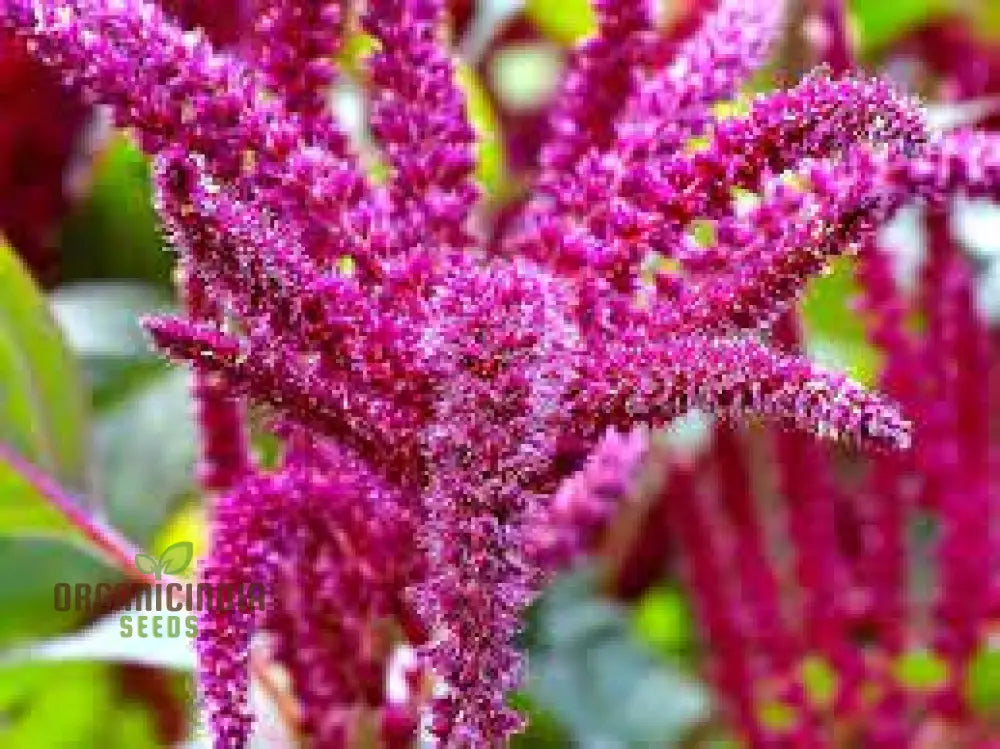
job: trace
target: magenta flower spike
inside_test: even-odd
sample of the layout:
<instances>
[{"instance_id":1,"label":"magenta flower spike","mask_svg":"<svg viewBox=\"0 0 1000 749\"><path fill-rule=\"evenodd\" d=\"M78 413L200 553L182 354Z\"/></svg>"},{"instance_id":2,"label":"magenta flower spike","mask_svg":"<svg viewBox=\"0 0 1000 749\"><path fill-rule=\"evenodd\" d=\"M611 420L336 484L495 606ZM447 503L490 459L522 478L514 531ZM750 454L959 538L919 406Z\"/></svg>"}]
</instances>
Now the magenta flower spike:
<instances>
[{"instance_id":1,"label":"magenta flower spike","mask_svg":"<svg viewBox=\"0 0 1000 749\"><path fill-rule=\"evenodd\" d=\"M775 429L770 447L773 464L760 460L761 439L755 445L727 426L718 426L706 458L693 468L683 455L659 464L666 477L668 529L680 570L684 569L710 655L708 672L735 731L753 747L853 745L892 746L967 744L986 747L994 734L992 698L983 696L998 618L996 560L1000 551L996 495L996 337L975 306L973 264L954 240L940 199L928 211L929 250L913 290L899 284L890 269L891 252L874 244L863 251L857 264L858 298L872 340L883 354L879 385L897 398L916 423L913 449L867 456L845 455L801 432ZM932 171L952 191L995 194L977 165L958 157L951 144L970 135L945 137L926 157ZM785 315L772 330L777 342L790 349L797 347L794 319ZM921 542L915 524L935 528L933 543ZM782 525L782 533L761 533L761 527ZM701 505L701 516L680 514ZM729 668L711 668L720 658Z\"/></svg>"},{"instance_id":2,"label":"magenta flower spike","mask_svg":"<svg viewBox=\"0 0 1000 749\"><path fill-rule=\"evenodd\" d=\"M251 0L241 11L251 27L246 35L244 56L251 60L264 75L270 89L281 92L289 109L302 115L307 121L324 118L329 87L334 73L330 58L339 51L346 19L345 7L341 3L312 0Z\"/></svg>"},{"instance_id":3,"label":"magenta flower spike","mask_svg":"<svg viewBox=\"0 0 1000 749\"><path fill-rule=\"evenodd\" d=\"M661 425L697 406L729 420L752 415L863 447L892 450L910 445L911 424L893 403L799 356L770 348L767 329L832 257L867 247L878 224L911 195L929 199L960 184L976 195L997 190L996 144L972 134L930 145L916 104L883 82L814 74L794 89L757 97L746 116L717 122L712 105L733 95L766 58L781 25L781 4L766 0L722 0L666 64L643 51L650 24L643 2L598 3L599 35L583 44L554 110L537 186L503 238L488 248L477 227L474 142L449 50L441 42L441 0L368 0L359 18L377 48L366 64L372 134L388 173L383 183L368 178L323 100L344 21L342 5L288 1L256 3L251 44L220 53L199 33L183 31L149 0L6 0L0 23L95 101L106 103L155 161L157 205L198 298L187 316L148 321L153 340L172 358L190 363L213 391L203 417L206 438L221 446L217 428L243 434L240 413L220 410L217 395L265 409L287 445L280 466L269 472L213 447L222 493L213 512L213 553L205 576L232 583L252 574L272 583L278 599L274 616L242 611L209 614L199 639L200 673L219 747L244 747L251 722L247 701L249 646L255 635L271 635L273 656L290 671L303 711L303 730L322 745L339 746L353 730L348 716L360 705L381 711L385 728L432 701L428 729L443 745L485 747L500 744L523 724L506 702L524 670L514 643L523 613L552 571L539 557L539 518L603 510L580 497L569 510L551 499L587 489L614 437L564 492L566 445L589 452L609 430ZM438 697L391 705L372 685L387 666L367 623L371 616L397 622L418 650ZM701 605L735 653L746 634L718 612L720 598L706 587ZM716 246L696 252L686 236L699 219L716 223ZM679 258L679 269L646 282L645 267L660 258ZM696 549L705 523L693 503L690 542ZM748 525L740 542L753 547L757 531ZM734 493L728 511L746 514ZM738 196L757 195L749 211ZM755 586L771 585L759 569Z\"/></svg>"},{"instance_id":4,"label":"magenta flower spike","mask_svg":"<svg viewBox=\"0 0 1000 749\"><path fill-rule=\"evenodd\" d=\"M550 117L551 135L541 154L542 167L553 181L571 171L586 154L595 149L605 149L613 143L615 136L614 118L606 116L621 109L635 88L634 67L653 40L649 4L642 0L599 0L595 4L599 33L585 42L576 50L558 100L552 106Z\"/></svg>"},{"instance_id":5,"label":"magenta flower spike","mask_svg":"<svg viewBox=\"0 0 1000 749\"><path fill-rule=\"evenodd\" d=\"M441 8L438 2L407 2L371 0L362 21L364 29L383 45L370 59L369 72L374 92L370 124L391 167L389 190L393 216L392 231L394 248L413 248L416 255L432 255L448 249L461 249L475 242L469 233L468 217L480 193L471 176L475 167L474 146L475 134L465 116L463 95L456 84L454 64L439 42L441 31Z\"/></svg>"}]
</instances>

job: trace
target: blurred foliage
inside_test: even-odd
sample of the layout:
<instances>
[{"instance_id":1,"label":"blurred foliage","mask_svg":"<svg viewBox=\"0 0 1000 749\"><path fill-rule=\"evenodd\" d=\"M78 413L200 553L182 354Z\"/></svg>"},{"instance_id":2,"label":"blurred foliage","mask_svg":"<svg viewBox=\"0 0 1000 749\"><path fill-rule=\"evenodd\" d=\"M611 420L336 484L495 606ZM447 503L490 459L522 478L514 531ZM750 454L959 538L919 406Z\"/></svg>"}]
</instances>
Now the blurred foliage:
<instances>
[{"instance_id":1,"label":"blurred foliage","mask_svg":"<svg viewBox=\"0 0 1000 749\"><path fill-rule=\"evenodd\" d=\"M876 0L850 0L849 7L857 28L862 48L866 52L881 48L914 27L943 14L955 7L955 3L945 0L893 0L889 2L880 2Z\"/></svg>"},{"instance_id":2,"label":"blurred foliage","mask_svg":"<svg viewBox=\"0 0 1000 749\"><path fill-rule=\"evenodd\" d=\"M820 656L810 656L805 659L800 666L800 676L808 700L819 709L827 709L831 707L839 689L839 677L830 663Z\"/></svg>"},{"instance_id":3,"label":"blurred foliage","mask_svg":"<svg viewBox=\"0 0 1000 749\"><path fill-rule=\"evenodd\" d=\"M585 0L525 0L524 8L526 16L539 28L541 32L553 40L568 46L573 44L594 31L596 27L596 20L591 5Z\"/></svg>"},{"instance_id":4,"label":"blurred foliage","mask_svg":"<svg viewBox=\"0 0 1000 749\"><path fill-rule=\"evenodd\" d=\"M67 487L82 490L88 488L88 418L85 391L77 363L66 347L43 296L8 246L0 245L0 374L0 442ZM114 572L83 547L79 530L53 509L16 467L0 459L0 568L8 571L0 585L0 646L68 629L80 623L81 617L74 612L53 612L52 585L75 573L115 577Z\"/></svg>"},{"instance_id":5,"label":"blurred foliage","mask_svg":"<svg viewBox=\"0 0 1000 749\"><path fill-rule=\"evenodd\" d=\"M99 412L113 405L156 377L165 375L169 370L167 363L150 348L149 341L140 324L141 317L172 310L175 304L165 289L142 283L100 281L66 284L54 290L49 297L50 306L69 346L80 360L91 390L94 409Z\"/></svg>"},{"instance_id":6,"label":"blurred foliage","mask_svg":"<svg viewBox=\"0 0 1000 749\"><path fill-rule=\"evenodd\" d=\"M97 478L96 495L103 499L106 512L116 526L135 541L146 546L174 510L194 491L193 471L196 455L196 436L188 377L184 370L170 367L152 351L138 321L144 316L169 310L174 305L163 290L142 283L76 283L54 291L51 302L69 341L90 375L96 411L93 439Z\"/></svg>"},{"instance_id":7,"label":"blurred foliage","mask_svg":"<svg viewBox=\"0 0 1000 749\"><path fill-rule=\"evenodd\" d=\"M189 378L186 371L175 369L102 413L96 429L95 440L101 474L101 489L109 514L120 529L140 544L147 544L171 514L194 490L194 468L196 457L196 433L189 393Z\"/></svg>"},{"instance_id":8,"label":"blurred foliage","mask_svg":"<svg viewBox=\"0 0 1000 749\"><path fill-rule=\"evenodd\" d=\"M647 645L662 656L687 662L693 654L695 638L695 625L689 603L683 591L675 585L661 585L652 588L644 593L635 606L632 618L633 630L640 641Z\"/></svg>"},{"instance_id":9,"label":"blurred foliage","mask_svg":"<svg viewBox=\"0 0 1000 749\"><path fill-rule=\"evenodd\" d=\"M636 637L625 610L595 593L595 572L586 570L564 576L556 582L536 608L532 619L528 692L533 701L563 724L574 746L649 747L675 743L708 714L709 702L705 692Z\"/></svg>"},{"instance_id":10,"label":"blurred foliage","mask_svg":"<svg viewBox=\"0 0 1000 749\"><path fill-rule=\"evenodd\" d=\"M559 721L548 711L542 708L528 693L521 692L510 698L511 705L524 714L530 716L529 724L524 732L514 736L511 742L511 749L536 749L542 747L566 747L571 745L571 739Z\"/></svg>"},{"instance_id":11,"label":"blurred foliage","mask_svg":"<svg viewBox=\"0 0 1000 749\"><path fill-rule=\"evenodd\" d=\"M475 71L464 65L458 68L458 81L466 97L466 105L469 118L477 134L477 160L476 177L485 190L492 195L500 194L505 184L503 145L499 136L499 122L491 104L489 97Z\"/></svg>"},{"instance_id":12,"label":"blurred foliage","mask_svg":"<svg viewBox=\"0 0 1000 749\"><path fill-rule=\"evenodd\" d=\"M115 526L142 542L148 541L191 487L194 443L185 374L169 368L152 353L136 322L139 315L170 308L170 299L163 289L102 283L62 286L47 301L6 246L0 248L0 382L3 388L0 439L67 488L79 490L80 497ZM52 508L13 467L0 460L0 566L9 571L0 584L0 646L6 649L74 630L89 619L86 612L54 610L53 588L56 583L115 582L122 578L66 519ZM89 664L44 665L7 664L0 673L0 747L52 747L52 727L57 724L64 747L155 747L146 706L125 701L112 679L112 667ZM124 236L144 227L119 214L117 230ZM157 239L155 251L165 270L170 264ZM118 186L112 186L105 197L110 215ZM129 189L149 193L138 179ZM114 266L125 275L137 266Z\"/></svg>"},{"instance_id":13,"label":"blurred foliage","mask_svg":"<svg viewBox=\"0 0 1000 749\"><path fill-rule=\"evenodd\" d=\"M64 664L23 664L0 667L0 744L7 749L41 749L45 747L127 747L131 749L153 749L159 746L146 706L123 698L108 666L92 663L68 663Z\"/></svg>"},{"instance_id":14,"label":"blurred foliage","mask_svg":"<svg viewBox=\"0 0 1000 749\"><path fill-rule=\"evenodd\" d=\"M142 614L148 636L122 637L121 618L118 612L108 614L71 635L61 635L33 642L28 648L16 648L10 651L11 661L24 658L37 663L102 662L110 664L124 664L162 669L172 675L190 675L195 667L195 656L189 640L182 637L157 637L150 634L155 626L166 632L172 615L166 611Z\"/></svg>"},{"instance_id":15,"label":"blurred foliage","mask_svg":"<svg viewBox=\"0 0 1000 749\"><path fill-rule=\"evenodd\" d=\"M92 185L86 197L64 224L61 246L61 275L64 280L95 279L134 279L150 281L165 286L169 285L173 258L166 252L152 205L148 160L125 135L114 135L95 164Z\"/></svg>"},{"instance_id":16,"label":"blurred foliage","mask_svg":"<svg viewBox=\"0 0 1000 749\"><path fill-rule=\"evenodd\" d=\"M864 321L853 309L852 302L859 292L853 277L851 258L841 258L825 273L809 282L801 309L806 348L813 357L825 365L846 372L853 378L869 386L874 385L881 366L881 354L868 340L868 333Z\"/></svg>"},{"instance_id":17,"label":"blurred foliage","mask_svg":"<svg viewBox=\"0 0 1000 749\"><path fill-rule=\"evenodd\" d=\"M187 502L170 515L159 529L153 541L149 544L150 548L157 549L165 548L180 541L188 541L194 544L194 555L196 560L202 558L207 550L207 525L204 505L199 501L192 500Z\"/></svg>"},{"instance_id":18,"label":"blurred foliage","mask_svg":"<svg viewBox=\"0 0 1000 749\"><path fill-rule=\"evenodd\" d=\"M949 663L930 651L921 649L907 652L900 656L894 664L893 671L895 678L907 688L915 691L928 692L945 685L949 677Z\"/></svg>"},{"instance_id":19,"label":"blurred foliage","mask_svg":"<svg viewBox=\"0 0 1000 749\"><path fill-rule=\"evenodd\" d=\"M974 657L967 671L965 687L969 702L977 712L988 718L1000 729L1000 648L987 644Z\"/></svg>"},{"instance_id":20,"label":"blurred foliage","mask_svg":"<svg viewBox=\"0 0 1000 749\"><path fill-rule=\"evenodd\" d=\"M10 647L37 638L61 633L77 627L86 620L85 613L73 610L62 612L54 610L53 586L60 582L104 581L113 583L121 579L120 574L86 549L57 538L23 535L25 536L0 538L0 569L17 571L5 574L0 589L0 607L4 612L0 620L0 648Z\"/></svg>"},{"instance_id":21,"label":"blurred foliage","mask_svg":"<svg viewBox=\"0 0 1000 749\"><path fill-rule=\"evenodd\" d=\"M799 719L798 712L794 706L779 700L770 700L763 703L759 710L758 719L761 726L777 733L786 733L795 727Z\"/></svg>"},{"instance_id":22,"label":"blurred foliage","mask_svg":"<svg viewBox=\"0 0 1000 749\"><path fill-rule=\"evenodd\" d=\"M515 112L537 110L558 90L560 70L559 51L549 43L512 43L498 51L491 62L489 73L491 82L504 106Z\"/></svg>"}]
</instances>

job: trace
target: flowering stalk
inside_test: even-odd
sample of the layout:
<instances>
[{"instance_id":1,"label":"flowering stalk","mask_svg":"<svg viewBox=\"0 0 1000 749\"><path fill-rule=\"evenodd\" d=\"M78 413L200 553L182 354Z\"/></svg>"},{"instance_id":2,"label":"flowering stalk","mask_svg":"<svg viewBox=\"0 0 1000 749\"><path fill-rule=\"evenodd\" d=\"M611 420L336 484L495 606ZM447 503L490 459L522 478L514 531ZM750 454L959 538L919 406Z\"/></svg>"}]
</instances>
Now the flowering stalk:
<instances>
[{"instance_id":1,"label":"flowering stalk","mask_svg":"<svg viewBox=\"0 0 1000 749\"><path fill-rule=\"evenodd\" d=\"M885 359L880 378L883 387L902 401L918 423L913 451L850 460L801 434L776 430L772 443L780 504L770 496L767 479L740 466L739 446L727 428L717 428L708 457L693 469L681 457L664 467L676 493L670 506L676 513L694 495L701 504L719 502L724 510L668 524L714 659L737 665L721 672L709 669L741 735L753 746L839 746L854 742L875 746L913 746L938 730L941 742L966 740L988 746L990 706L975 701L976 662L988 652L998 610L995 605L996 578L989 562L998 555L994 474L998 443L990 380L998 361L990 330L976 312L969 262L959 254L942 213L930 212L930 249L915 295L904 294L890 275L886 250L872 245L859 259L860 305ZM919 562L933 566L934 592L931 601L913 578L912 524L917 517L932 521L940 533L930 557ZM757 530L777 509L788 530L777 549L763 543ZM776 340L794 347L795 333L787 317L774 330ZM777 589L766 581L788 577L779 560L790 558L793 590ZM914 331L905 321L916 311L926 318L922 331ZM721 581L731 578L744 599L727 592ZM917 662L928 664L921 675L908 669ZM843 499L848 490L859 498L853 505ZM782 719L776 723L771 710L780 708ZM693 532L699 541L684 543ZM747 486L760 487L749 497Z\"/></svg>"},{"instance_id":2,"label":"flowering stalk","mask_svg":"<svg viewBox=\"0 0 1000 749\"><path fill-rule=\"evenodd\" d=\"M444 248L462 249L473 241L465 227L479 191L472 178L475 162L473 151L474 133L466 118L463 97L455 81L452 62L436 42L440 33L444 10L442 1L408 2L372 0L362 21L365 29L382 43L384 51L374 54L368 67L375 90L371 123L392 170L389 193L393 205L394 241L400 247L427 245L425 252L438 253Z\"/></svg>"},{"instance_id":3,"label":"flowering stalk","mask_svg":"<svg viewBox=\"0 0 1000 749\"><path fill-rule=\"evenodd\" d=\"M567 566L577 557L596 548L602 542L615 515L620 512L635 488L643 463L649 452L649 437L642 430L625 435L610 430L594 449L582 468L563 482L545 507L539 508L540 515L532 520L530 525L536 563L545 568L557 570Z\"/></svg>"},{"instance_id":4,"label":"flowering stalk","mask_svg":"<svg viewBox=\"0 0 1000 749\"><path fill-rule=\"evenodd\" d=\"M574 53L566 79L558 99L552 107L549 126L552 133L539 156L549 180L568 172L592 149L607 149L615 138L614 119L634 90L633 66L642 59L643 49L650 46L652 33L648 4L641 0L599 0L595 4L598 32L594 37L584 42Z\"/></svg>"},{"instance_id":5,"label":"flowering stalk","mask_svg":"<svg viewBox=\"0 0 1000 749\"><path fill-rule=\"evenodd\" d=\"M345 10L340 4L318 0L254 0L245 14L254 20L251 33L247 35L245 55L255 61L258 68L264 75L270 88L284 95L286 105L292 111L300 113L308 121L315 118L324 119L328 90L333 78L333 68L330 59L339 51L345 20Z\"/></svg>"},{"instance_id":6,"label":"flowering stalk","mask_svg":"<svg viewBox=\"0 0 1000 749\"><path fill-rule=\"evenodd\" d=\"M640 158L673 152L681 147L685 139L700 135L712 120L709 110L714 103L730 99L745 80L764 64L781 29L785 2L721 0L713 11L704 15L700 29L681 45L669 64L644 76L639 88L626 105L621 120L619 138L633 148L632 158Z\"/></svg>"},{"instance_id":7,"label":"flowering stalk","mask_svg":"<svg viewBox=\"0 0 1000 749\"><path fill-rule=\"evenodd\" d=\"M931 216L931 256L925 268L925 282L928 332L924 365L930 376L927 400L923 409L928 444L916 454L928 476L929 494L924 496L942 519L939 552L941 580L940 593L935 612L939 625L935 645L953 663L956 679L961 679L963 668L978 644L987 613L991 572L982 562L991 558L991 509L989 497L990 418L988 388L988 332L977 319L970 271L952 244L941 215Z\"/></svg>"},{"instance_id":8,"label":"flowering stalk","mask_svg":"<svg viewBox=\"0 0 1000 749\"><path fill-rule=\"evenodd\" d=\"M713 498L701 489L691 468L681 463L674 467L668 485L672 500L670 506L673 517L673 529L685 562L685 575L694 594L694 603L713 649L709 668L723 693L733 698L735 711L740 724L749 728L750 739L758 744L763 740L754 717L756 712L750 651L747 634L735 617L740 608L733 598L732 586L726 584L726 577L720 560L725 558L724 549L712 519L714 513L710 503Z\"/></svg>"},{"instance_id":9,"label":"flowering stalk","mask_svg":"<svg viewBox=\"0 0 1000 749\"><path fill-rule=\"evenodd\" d=\"M195 371L192 394L197 411L201 452L199 475L202 486L209 490L223 490L235 485L251 468L252 459L250 454L248 429L245 420L245 404L239 399L232 396L225 380L216 373ZM189 316L197 320L216 320L219 309L207 295L200 279L192 274L186 277L185 300Z\"/></svg>"},{"instance_id":10,"label":"flowering stalk","mask_svg":"<svg viewBox=\"0 0 1000 749\"><path fill-rule=\"evenodd\" d=\"M745 612L741 618L749 630L748 635L767 655L771 662L764 665L759 676L768 677L790 668L794 639L782 620L778 580L770 563L761 512L751 486L752 476L743 452L744 441L740 432L730 427L718 425L714 433L714 448L711 458L715 463L716 488L722 511L720 515L726 519L733 530L732 553L739 565L740 577L737 592L742 599L737 606L737 612Z\"/></svg>"}]
</instances>

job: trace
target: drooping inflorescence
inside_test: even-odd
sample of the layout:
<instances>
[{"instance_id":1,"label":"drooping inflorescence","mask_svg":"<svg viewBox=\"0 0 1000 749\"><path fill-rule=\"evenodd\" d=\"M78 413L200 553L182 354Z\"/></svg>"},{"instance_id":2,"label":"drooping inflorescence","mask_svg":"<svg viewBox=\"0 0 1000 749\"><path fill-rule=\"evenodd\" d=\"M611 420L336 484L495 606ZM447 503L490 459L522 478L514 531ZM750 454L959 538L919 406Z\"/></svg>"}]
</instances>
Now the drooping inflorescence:
<instances>
[{"instance_id":1,"label":"drooping inflorescence","mask_svg":"<svg viewBox=\"0 0 1000 749\"><path fill-rule=\"evenodd\" d=\"M272 656L289 670L303 709L303 729L325 746L346 743L354 707L400 713L373 684L387 667L374 622L394 623L420 651L435 680L429 731L448 746L493 746L518 729L521 718L505 704L524 667L513 642L525 610L551 570L540 558L538 525L561 517L549 500L568 473L566 453L585 454L612 428L660 425L696 406L728 418L751 414L865 447L894 450L910 443L910 424L892 403L800 356L771 348L769 327L831 258L864 248L880 222L912 194L928 197L945 188L994 189L996 175L927 138L918 107L885 83L818 73L794 89L758 97L744 116L718 122L712 113L764 60L782 22L780 2L722 0L666 64L639 49L657 33L641 0L598 3L599 33L576 56L556 108L536 187L501 239L486 241L477 225L474 138L441 32L441 0L370 0L355 6L290 0L253 2L249 41L219 52L198 32L183 32L161 8L146 0L6 0L0 23L92 100L106 103L155 161L157 206L188 277L190 315L147 322L160 349L195 366L201 381L208 474L217 490L209 574L217 583L250 575L268 581L278 600L274 613L211 612L199 636L200 674L219 748L244 746L250 726L247 698L249 648L255 634L272 634ZM371 131L388 172L383 183L369 178L322 100L329 60L351 11L376 44L364 80L372 102ZM279 468L264 472L240 450L224 450L226 429L242 447L244 401L266 409L287 447ZM687 235L699 220L715 224L715 243L697 248Z\"/></svg>"},{"instance_id":2,"label":"drooping inflorescence","mask_svg":"<svg viewBox=\"0 0 1000 749\"><path fill-rule=\"evenodd\" d=\"M670 544L688 588L709 654L709 672L730 725L753 746L991 746L997 709L992 672L1000 614L1000 552L996 422L997 374L1000 357L995 335L975 309L972 267L951 236L946 213L937 208L927 212L928 248L912 290L894 279L888 249L872 245L857 262L858 296L871 338L884 356L879 385L897 397L916 421L915 442L911 451L869 456L845 455L803 433L716 425L706 452L695 460L683 455L655 458L647 469L665 476L666 487L654 503L667 519L659 535ZM789 317L778 328L783 343L794 348L797 334ZM918 331L908 321L915 313L924 320Z\"/></svg>"}]
</instances>

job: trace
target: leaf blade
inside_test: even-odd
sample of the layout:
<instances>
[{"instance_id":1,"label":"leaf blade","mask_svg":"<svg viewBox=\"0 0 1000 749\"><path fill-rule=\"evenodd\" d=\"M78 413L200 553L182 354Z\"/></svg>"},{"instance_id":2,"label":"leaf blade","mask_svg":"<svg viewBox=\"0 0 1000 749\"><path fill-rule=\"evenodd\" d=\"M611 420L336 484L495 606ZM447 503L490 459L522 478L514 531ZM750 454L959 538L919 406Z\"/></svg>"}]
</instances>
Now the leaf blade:
<instances>
[{"instance_id":1,"label":"leaf blade","mask_svg":"<svg viewBox=\"0 0 1000 749\"><path fill-rule=\"evenodd\" d=\"M0 240L0 285L5 291L0 297L0 440L67 485L80 490L87 488L87 448L88 416L87 395L77 363L65 345L59 329L47 306L45 299L9 245Z\"/></svg>"}]
</instances>

